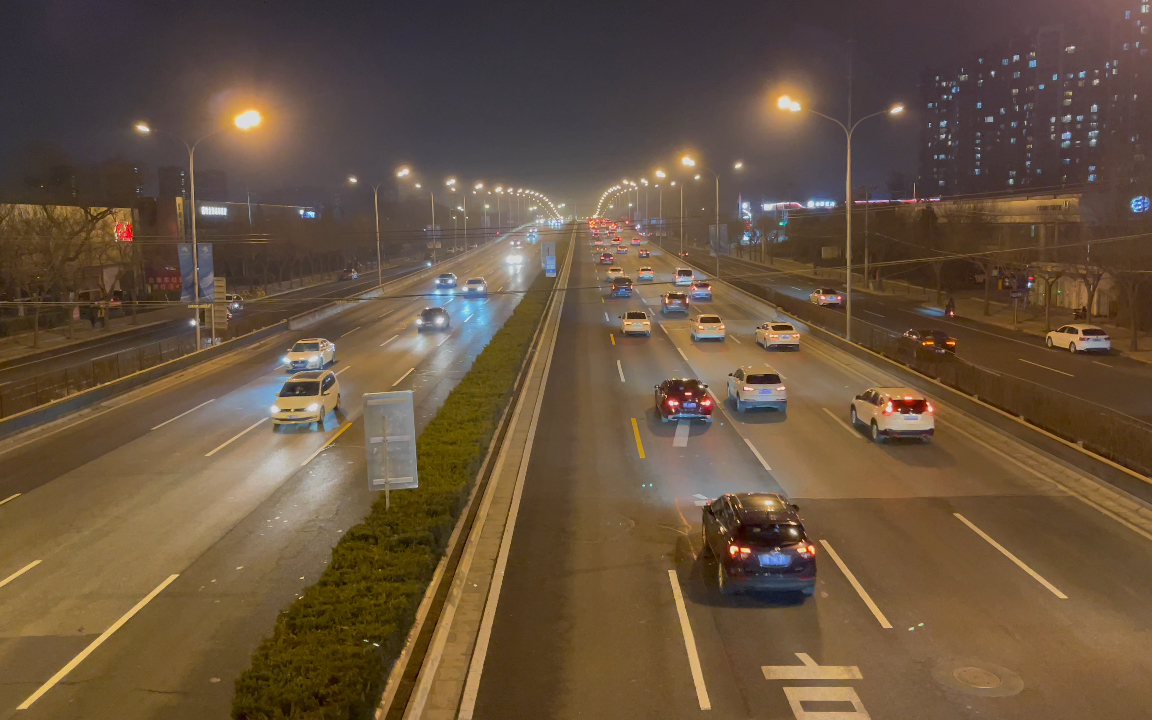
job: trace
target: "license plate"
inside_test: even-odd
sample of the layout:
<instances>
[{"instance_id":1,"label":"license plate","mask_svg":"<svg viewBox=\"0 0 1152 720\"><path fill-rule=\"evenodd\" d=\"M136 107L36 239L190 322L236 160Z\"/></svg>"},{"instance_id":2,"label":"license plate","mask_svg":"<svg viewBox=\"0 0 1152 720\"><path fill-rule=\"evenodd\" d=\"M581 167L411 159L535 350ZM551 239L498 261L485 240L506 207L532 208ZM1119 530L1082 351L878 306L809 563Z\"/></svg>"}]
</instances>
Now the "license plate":
<instances>
[{"instance_id":1,"label":"license plate","mask_svg":"<svg viewBox=\"0 0 1152 720\"><path fill-rule=\"evenodd\" d=\"M789 555L780 553L764 554L759 556L760 565L767 567L786 567L790 564L791 558Z\"/></svg>"},{"instance_id":2,"label":"license plate","mask_svg":"<svg viewBox=\"0 0 1152 720\"><path fill-rule=\"evenodd\" d=\"M772 393L772 389L760 389L759 392L761 394L770 394Z\"/></svg>"},{"instance_id":3,"label":"license plate","mask_svg":"<svg viewBox=\"0 0 1152 720\"><path fill-rule=\"evenodd\" d=\"M697 405L696 403L685 403L684 405L685 409L694 409L698 406Z\"/></svg>"},{"instance_id":4,"label":"license plate","mask_svg":"<svg viewBox=\"0 0 1152 720\"><path fill-rule=\"evenodd\" d=\"M912 414L907 414L903 416L905 421L910 422L918 421L921 416Z\"/></svg>"}]
</instances>

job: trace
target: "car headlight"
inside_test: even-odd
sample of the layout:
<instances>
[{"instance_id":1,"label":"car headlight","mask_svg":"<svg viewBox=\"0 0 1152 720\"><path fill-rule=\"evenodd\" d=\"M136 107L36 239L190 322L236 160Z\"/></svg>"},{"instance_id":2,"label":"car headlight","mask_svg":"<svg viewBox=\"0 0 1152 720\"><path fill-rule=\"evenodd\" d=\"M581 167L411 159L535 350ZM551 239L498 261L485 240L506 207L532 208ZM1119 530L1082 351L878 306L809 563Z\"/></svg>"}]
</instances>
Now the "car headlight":
<instances>
[{"instance_id":1,"label":"car headlight","mask_svg":"<svg viewBox=\"0 0 1152 720\"><path fill-rule=\"evenodd\" d=\"M438 325L443 325L444 323L444 318L442 317L437 317L435 320L435 324Z\"/></svg>"},{"instance_id":2,"label":"car headlight","mask_svg":"<svg viewBox=\"0 0 1152 720\"><path fill-rule=\"evenodd\" d=\"M191 319L189 322L190 325L194 327L197 325L197 320L195 319Z\"/></svg>"},{"instance_id":3,"label":"car headlight","mask_svg":"<svg viewBox=\"0 0 1152 720\"><path fill-rule=\"evenodd\" d=\"M290 360L288 356L284 356L282 359L282 364L286 365L290 364Z\"/></svg>"},{"instance_id":4,"label":"car headlight","mask_svg":"<svg viewBox=\"0 0 1152 720\"><path fill-rule=\"evenodd\" d=\"M310 412L314 412L319 410L320 409L320 405L318 403L314 403L307 406L306 410Z\"/></svg>"},{"instance_id":5,"label":"car headlight","mask_svg":"<svg viewBox=\"0 0 1152 720\"><path fill-rule=\"evenodd\" d=\"M270 411L271 414L275 414L280 411L279 407L275 405L271 406Z\"/></svg>"},{"instance_id":6,"label":"car headlight","mask_svg":"<svg viewBox=\"0 0 1152 720\"><path fill-rule=\"evenodd\" d=\"M416 325L418 325L418 326L423 324L423 319L418 317L415 321Z\"/></svg>"},{"instance_id":7,"label":"car headlight","mask_svg":"<svg viewBox=\"0 0 1152 720\"><path fill-rule=\"evenodd\" d=\"M321 360L321 356L319 355L314 355L309 358L309 361L319 361Z\"/></svg>"}]
</instances>

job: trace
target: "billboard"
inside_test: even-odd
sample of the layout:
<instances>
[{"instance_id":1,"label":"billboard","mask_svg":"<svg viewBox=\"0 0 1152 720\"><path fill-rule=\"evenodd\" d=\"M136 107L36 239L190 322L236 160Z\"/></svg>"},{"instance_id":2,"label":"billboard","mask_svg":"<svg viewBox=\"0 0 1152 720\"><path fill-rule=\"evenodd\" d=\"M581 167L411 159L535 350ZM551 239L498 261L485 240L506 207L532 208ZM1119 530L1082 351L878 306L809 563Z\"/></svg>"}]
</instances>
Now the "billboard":
<instances>
[{"instance_id":1,"label":"billboard","mask_svg":"<svg viewBox=\"0 0 1152 720\"><path fill-rule=\"evenodd\" d=\"M215 284L213 264L212 245L205 243L197 244L200 288L199 296L202 300L214 298L215 294ZM194 301L194 266L192 258L192 245L188 243L182 243L177 245L182 283L181 302L190 303Z\"/></svg>"}]
</instances>

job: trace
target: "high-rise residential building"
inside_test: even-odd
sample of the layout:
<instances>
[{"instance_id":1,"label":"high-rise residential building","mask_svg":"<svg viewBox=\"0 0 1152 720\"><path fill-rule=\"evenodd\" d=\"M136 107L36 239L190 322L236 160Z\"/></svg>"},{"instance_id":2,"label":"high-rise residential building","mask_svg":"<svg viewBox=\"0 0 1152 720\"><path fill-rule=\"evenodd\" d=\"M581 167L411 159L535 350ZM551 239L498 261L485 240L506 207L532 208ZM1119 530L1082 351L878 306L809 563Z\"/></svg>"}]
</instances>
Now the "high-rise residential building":
<instances>
[{"instance_id":1,"label":"high-rise residential building","mask_svg":"<svg viewBox=\"0 0 1152 720\"><path fill-rule=\"evenodd\" d=\"M929 71L923 79L920 184L925 194L952 195L1029 191L1138 182L1145 173L1145 142L1152 140L1142 127L1150 118L1147 103L1152 102L1152 87L1142 92L1152 79L1148 55L1149 2L1135 0L1123 19L1084 17L1074 25L1051 25L1032 30L967 58L950 71Z\"/></svg>"},{"instance_id":2,"label":"high-rise residential building","mask_svg":"<svg viewBox=\"0 0 1152 720\"><path fill-rule=\"evenodd\" d=\"M187 171L182 168L174 166L166 166L158 168L158 198L167 199L178 197L183 197L187 201L189 194Z\"/></svg>"}]
</instances>

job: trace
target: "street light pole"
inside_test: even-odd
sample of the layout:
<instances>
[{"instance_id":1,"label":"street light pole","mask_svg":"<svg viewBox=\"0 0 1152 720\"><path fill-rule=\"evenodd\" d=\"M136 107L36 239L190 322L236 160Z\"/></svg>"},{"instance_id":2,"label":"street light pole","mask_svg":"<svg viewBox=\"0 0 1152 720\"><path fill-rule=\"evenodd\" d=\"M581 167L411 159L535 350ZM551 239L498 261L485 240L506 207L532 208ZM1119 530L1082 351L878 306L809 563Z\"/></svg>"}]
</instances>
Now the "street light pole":
<instances>
[{"instance_id":1,"label":"street light pole","mask_svg":"<svg viewBox=\"0 0 1152 720\"><path fill-rule=\"evenodd\" d=\"M380 230L378 202L378 189L380 182L373 186L374 198L375 221L377 254L378 285L382 285L382 260Z\"/></svg>"},{"instance_id":2,"label":"street light pole","mask_svg":"<svg viewBox=\"0 0 1152 720\"><path fill-rule=\"evenodd\" d=\"M866 120L883 115L898 115L904 111L903 105L898 104L887 110L877 112L858 119L853 123L850 116L847 124L837 119L814 110L803 108L798 102L792 101L788 96L783 96L777 102L779 108L796 112L804 110L835 123L846 133L846 174L845 178L846 196L845 208L846 212L846 302L845 306L846 316L845 339L851 342L852 310L852 144L852 139L857 128Z\"/></svg>"}]
</instances>

